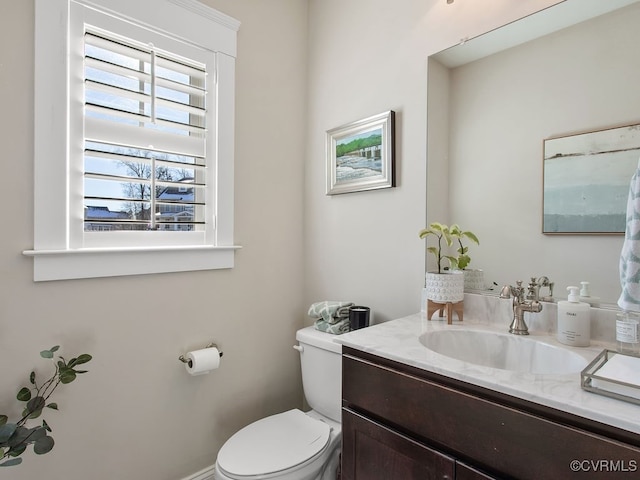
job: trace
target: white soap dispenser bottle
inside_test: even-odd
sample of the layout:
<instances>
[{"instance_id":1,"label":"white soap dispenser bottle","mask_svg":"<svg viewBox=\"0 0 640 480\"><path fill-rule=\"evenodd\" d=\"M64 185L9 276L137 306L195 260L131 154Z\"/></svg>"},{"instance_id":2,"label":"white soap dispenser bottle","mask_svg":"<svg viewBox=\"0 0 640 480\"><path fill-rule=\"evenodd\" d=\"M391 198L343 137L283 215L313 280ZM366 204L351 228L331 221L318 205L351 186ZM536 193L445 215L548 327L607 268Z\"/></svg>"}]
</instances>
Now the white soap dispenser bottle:
<instances>
[{"instance_id":1,"label":"white soap dispenser bottle","mask_svg":"<svg viewBox=\"0 0 640 480\"><path fill-rule=\"evenodd\" d=\"M566 345L582 347L590 345L590 304L579 301L579 288L575 286L570 286L566 288L569 293L567 301L559 301L557 305L557 337L558 341Z\"/></svg>"}]
</instances>

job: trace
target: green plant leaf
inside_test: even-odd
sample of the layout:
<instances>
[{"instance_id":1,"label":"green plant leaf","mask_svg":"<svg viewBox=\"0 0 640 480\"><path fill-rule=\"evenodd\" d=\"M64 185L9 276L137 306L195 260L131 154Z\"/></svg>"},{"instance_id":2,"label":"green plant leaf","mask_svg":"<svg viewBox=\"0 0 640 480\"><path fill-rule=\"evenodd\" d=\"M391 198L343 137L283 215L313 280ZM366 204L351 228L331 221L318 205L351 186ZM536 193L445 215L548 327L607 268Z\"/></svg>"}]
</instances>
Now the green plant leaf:
<instances>
[{"instance_id":1,"label":"green plant leaf","mask_svg":"<svg viewBox=\"0 0 640 480\"><path fill-rule=\"evenodd\" d=\"M28 414L29 419L35 419L39 417L42 413L42 409L37 409L39 410L31 411L30 410L29 416Z\"/></svg>"},{"instance_id":2,"label":"green plant leaf","mask_svg":"<svg viewBox=\"0 0 640 480\"><path fill-rule=\"evenodd\" d=\"M447 246L451 246L453 244L453 240L451 235L448 229L447 230L443 230L443 236L446 242Z\"/></svg>"},{"instance_id":3,"label":"green plant leaf","mask_svg":"<svg viewBox=\"0 0 640 480\"><path fill-rule=\"evenodd\" d=\"M61 383L66 384L70 383L76 379L76 374L73 370L69 369L65 369L59 373L59 378L61 382Z\"/></svg>"},{"instance_id":4,"label":"green plant leaf","mask_svg":"<svg viewBox=\"0 0 640 480\"><path fill-rule=\"evenodd\" d=\"M0 427L0 443L5 444L3 443L9 442L8 441L15 432L17 428L17 425L12 423L7 423L1 426Z\"/></svg>"},{"instance_id":5,"label":"green plant leaf","mask_svg":"<svg viewBox=\"0 0 640 480\"><path fill-rule=\"evenodd\" d=\"M45 400L44 398L40 396L36 396L29 400L27 404L27 409L31 411L42 410L45 406Z\"/></svg>"},{"instance_id":6,"label":"green plant leaf","mask_svg":"<svg viewBox=\"0 0 640 480\"><path fill-rule=\"evenodd\" d=\"M76 360L76 365L87 363L92 360L92 356L88 354L81 354Z\"/></svg>"},{"instance_id":7,"label":"green plant leaf","mask_svg":"<svg viewBox=\"0 0 640 480\"><path fill-rule=\"evenodd\" d=\"M58 406L57 403L53 402L48 404L47 403L46 407L54 410L58 410Z\"/></svg>"},{"instance_id":8,"label":"green plant leaf","mask_svg":"<svg viewBox=\"0 0 640 480\"><path fill-rule=\"evenodd\" d=\"M8 419L8 416L4 415L0 415L0 426L1 426L7 423Z\"/></svg>"},{"instance_id":9,"label":"green plant leaf","mask_svg":"<svg viewBox=\"0 0 640 480\"><path fill-rule=\"evenodd\" d=\"M17 426L13 434L7 442L7 446L8 445L13 448L21 444L27 440L30 434L30 429L22 426Z\"/></svg>"},{"instance_id":10,"label":"green plant leaf","mask_svg":"<svg viewBox=\"0 0 640 480\"><path fill-rule=\"evenodd\" d=\"M29 418L32 419L38 418L42 413L42 411L45 406L45 400L42 396L37 396L28 401L25 411L26 413L22 414L28 414Z\"/></svg>"},{"instance_id":11,"label":"green plant leaf","mask_svg":"<svg viewBox=\"0 0 640 480\"><path fill-rule=\"evenodd\" d=\"M30 374L30 383L33 385L35 385L35 381L36 377L35 371L32 371Z\"/></svg>"},{"instance_id":12,"label":"green plant leaf","mask_svg":"<svg viewBox=\"0 0 640 480\"><path fill-rule=\"evenodd\" d=\"M424 238L428 236L429 235L436 235L438 234L434 231L430 229L422 229L419 233L419 237L422 238Z\"/></svg>"},{"instance_id":13,"label":"green plant leaf","mask_svg":"<svg viewBox=\"0 0 640 480\"><path fill-rule=\"evenodd\" d=\"M461 232L461 235L464 236L478 245L479 245L479 241L476 235L473 233L469 231L464 231L466 232Z\"/></svg>"},{"instance_id":14,"label":"green plant leaf","mask_svg":"<svg viewBox=\"0 0 640 480\"><path fill-rule=\"evenodd\" d=\"M442 232L446 229L448 229L445 225L437 222L433 222L429 225L429 229L433 230L437 232Z\"/></svg>"},{"instance_id":15,"label":"green plant leaf","mask_svg":"<svg viewBox=\"0 0 640 480\"><path fill-rule=\"evenodd\" d=\"M40 352L41 357L44 358L50 359L53 358L54 355L52 351L50 350L44 350Z\"/></svg>"},{"instance_id":16,"label":"green plant leaf","mask_svg":"<svg viewBox=\"0 0 640 480\"><path fill-rule=\"evenodd\" d=\"M52 430L46 421L43 419L42 425L48 432L52 432Z\"/></svg>"},{"instance_id":17,"label":"green plant leaf","mask_svg":"<svg viewBox=\"0 0 640 480\"><path fill-rule=\"evenodd\" d=\"M21 388L17 395L17 399L20 401L29 401L31 398L31 391L28 387L24 387L22 388Z\"/></svg>"},{"instance_id":18,"label":"green plant leaf","mask_svg":"<svg viewBox=\"0 0 640 480\"><path fill-rule=\"evenodd\" d=\"M24 443L11 448L7 451L7 456L13 457L17 457L21 455L25 451L27 447L27 443Z\"/></svg>"},{"instance_id":19,"label":"green plant leaf","mask_svg":"<svg viewBox=\"0 0 640 480\"><path fill-rule=\"evenodd\" d=\"M50 348L49 351L54 352L58 351L60 347L61 346L57 345L55 346Z\"/></svg>"},{"instance_id":20,"label":"green plant leaf","mask_svg":"<svg viewBox=\"0 0 640 480\"><path fill-rule=\"evenodd\" d=\"M457 260L458 260L458 268L462 270L464 270L469 264L471 260L469 256L467 255L460 255Z\"/></svg>"},{"instance_id":21,"label":"green plant leaf","mask_svg":"<svg viewBox=\"0 0 640 480\"><path fill-rule=\"evenodd\" d=\"M48 453L53 447L55 442L53 438L49 436L45 436L38 439L35 443L33 449L36 454L40 455Z\"/></svg>"},{"instance_id":22,"label":"green plant leaf","mask_svg":"<svg viewBox=\"0 0 640 480\"><path fill-rule=\"evenodd\" d=\"M2 463L0 463L0 467L5 467L14 466L19 464L22 463L22 458L13 458L11 459L6 461Z\"/></svg>"},{"instance_id":23,"label":"green plant leaf","mask_svg":"<svg viewBox=\"0 0 640 480\"><path fill-rule=\"evenodd\" d=\"M39 439L47 436L47 431L44 427L40 426L38 426L31 429L30 428L29 438L29 442L37 442Z\"/></svg>"},{"instance_id":24,"label":"green plant leaf","mask_svg":"<svg viewBox=\"0 0 640 480\"><path fill-rule=\"evenodd\" d=\"M458 260L456 257L450 256L443 256L443 258L445 258L449 261L450 265L450 267L452 270L458 268Z\"/></svg>"}]
</instances>

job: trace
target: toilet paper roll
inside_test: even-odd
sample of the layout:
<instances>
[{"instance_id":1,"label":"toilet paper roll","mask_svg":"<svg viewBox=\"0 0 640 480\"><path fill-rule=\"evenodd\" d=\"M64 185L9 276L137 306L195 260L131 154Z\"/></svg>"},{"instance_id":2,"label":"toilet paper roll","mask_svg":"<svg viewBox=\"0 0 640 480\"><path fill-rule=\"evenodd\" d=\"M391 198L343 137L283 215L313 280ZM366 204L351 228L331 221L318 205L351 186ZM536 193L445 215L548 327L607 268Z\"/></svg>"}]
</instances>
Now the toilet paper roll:
<instances>
[{"instance_id":1,"label":"toilet paper roll","mask_svg":"<svg viewBox=\"0 0 640 480\"><path fill-rule=\"evenodd\" d=\"M200 375L208 373L212 370L217 369L220 364L220 353L218 349L214 347L211 347L189 352L185 356L186 361L185 363L185 367L188 373L192 375Z\"/></svg>"}]
</instances>

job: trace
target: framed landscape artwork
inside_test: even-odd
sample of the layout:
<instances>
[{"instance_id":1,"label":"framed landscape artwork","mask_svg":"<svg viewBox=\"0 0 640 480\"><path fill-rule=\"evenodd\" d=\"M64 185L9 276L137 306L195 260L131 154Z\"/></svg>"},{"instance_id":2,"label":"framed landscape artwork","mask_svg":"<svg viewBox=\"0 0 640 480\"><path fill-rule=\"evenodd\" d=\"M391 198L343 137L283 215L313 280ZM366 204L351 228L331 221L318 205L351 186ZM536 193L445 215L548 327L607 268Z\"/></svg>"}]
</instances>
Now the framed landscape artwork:
<instances>
[{"instance_id":1,"label":"framed landscape artwork","mask_svg":"<svg viewBox=\"0 0 640 480\"><path fill-rule=\"evenodd\" d=\"M640 124L637 124L548 139L544 140L543 183L543 234L623 234L626 226L626 208L631 178L637 169L640 158Z\"/></svg>"},{"instance_id":2,"label":"framed landscape artwork","mask_svg":"<svg viewBox=\"0 0 640 480\"><path fill-rule=\"evenodd\" d=\"M394 111L388 111L377 115L329 130L327 134L327 183L326 194L331 195L370 190L395 187L395 180Z\"/></svg>"}]
</instances>

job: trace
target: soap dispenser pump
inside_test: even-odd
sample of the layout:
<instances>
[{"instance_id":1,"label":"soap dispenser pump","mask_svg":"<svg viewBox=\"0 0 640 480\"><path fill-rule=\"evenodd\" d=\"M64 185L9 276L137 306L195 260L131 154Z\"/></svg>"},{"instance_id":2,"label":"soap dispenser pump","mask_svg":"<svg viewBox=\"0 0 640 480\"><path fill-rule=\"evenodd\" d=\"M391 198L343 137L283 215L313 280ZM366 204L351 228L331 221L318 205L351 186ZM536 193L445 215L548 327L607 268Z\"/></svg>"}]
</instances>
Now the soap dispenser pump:
<instances>
[{"instance_id":1,"label":"soap dispenser pump","mask_svg":"<svg viewBox=\"0 0 640 480\"><path fill-rule=\"evenodd\" d=\"M575 286L570 286L566 288L569 293L567 301L559 301L557 309L557 337L558 341L566 345L582 347L590 345L590 305L579 300L579 288Z\"/></svg>"}]
</instances>

